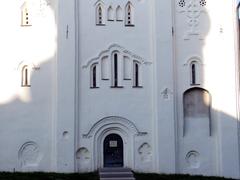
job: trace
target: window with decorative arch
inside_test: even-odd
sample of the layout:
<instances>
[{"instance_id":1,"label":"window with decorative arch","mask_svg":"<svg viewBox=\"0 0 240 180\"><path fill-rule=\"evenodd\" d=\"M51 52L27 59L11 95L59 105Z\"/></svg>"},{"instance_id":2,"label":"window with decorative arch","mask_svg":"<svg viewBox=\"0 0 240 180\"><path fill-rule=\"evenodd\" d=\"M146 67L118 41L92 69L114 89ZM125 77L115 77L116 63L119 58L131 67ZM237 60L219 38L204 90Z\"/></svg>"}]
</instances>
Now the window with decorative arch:
<instances>
[{"instance_id":1,"label":"window with decorative arch","mask_svg":"<svg viewBox=\"0 0 240 180\"><path fill-rule=\"evenodd\" d=\"M26 2L22 5L21 10L21 26L32 26L31 15L29 4L29 3Z\"/></svg>"},{"instance_id":2,"label":"window with decorative arch","mask_svg":"<svg viewBox=\"0 0 240 180\"><path fill-rule=\"evenodd\" d=\"M133 62L133 87L142 87L141 84L140 69L141 64L137 61L135 59Z\"/></svg>"},{"instance_id":3,"label":"window with decorative arch","mask_svg":"<svg viewBox=\"0 0 240 180\"><path fill-rule=\"evenodd\" d=\"M96 25L105 25L104 12L104 8L103 4L99 3L96 7Z\"/></svg>"},{"instance_id":4,"label":"window with decorative arch","mask_svg":"<svg viewBox=\"0 0 240 180\"><path fill-rule=\"evenodd\" d=\"M22 67L21 74L21 86L24 87L30 87L31 85L30 80L30 76L31 74L29 65L25 65Z\"/></svg>"},{"instance_id":5,"label":"window with decorative arch","mask_svg":"<svg viewBox=\"0 0 240 180\"><path fill-rule=\"evenodd\" d=\"M132 5L131 2L128 2L125 8L125 26L134 26L134 10Z\"/></svg>"},{"instance_id":6,"label":"window with decorative arch","mask_svg":"<svg viewBox=\"0 0 240 180\"><path fill-rule=\"evenodd\" d=\"M118 78L118 72L119 74L118 69L118 59L119 61L118 57L118 53L116 52L114 52L113 57L113 74L112 72L113 79L113 87L118 87L119 83Z\"/></svg>"},{"instance_id":7,"label":"window with decorative arch","mask_svg":"<svg viewBox=\"0 0 240 180\"><path fill-rule=\"evenodd\" d=\"M201 84L201 80L203 78L199 76L202 76L201 68L202 69L197 61L193 60L193 62L192 60L189 67L190 75L190 85L194 86L195 85L199 85Z\"/></svg>"},{"instance_id":8,"label":"window with decorative arch","mask_svg":"<svg viewBox=\"0 0 240 180\"><path fill-rule=\"evenodd\" d=\"M98 75L97 71L98 73L97 68L98 63L95 63L91 65L90 70L90 87L93 88L98 88Z\"/></svg>"}]
</instances>

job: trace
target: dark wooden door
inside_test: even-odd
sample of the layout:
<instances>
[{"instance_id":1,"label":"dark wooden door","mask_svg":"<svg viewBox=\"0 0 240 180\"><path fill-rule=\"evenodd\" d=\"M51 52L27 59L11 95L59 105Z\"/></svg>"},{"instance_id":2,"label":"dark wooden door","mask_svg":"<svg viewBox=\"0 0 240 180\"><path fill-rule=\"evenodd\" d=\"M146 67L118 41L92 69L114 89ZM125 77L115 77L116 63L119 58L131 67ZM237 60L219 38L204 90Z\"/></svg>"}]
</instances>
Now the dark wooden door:
<instances>
[{"instance_id":1,"label":"dark wooden door","mask_svg":"<svg viewBox=\"0 0 240 180\"><path fill-rule=\"evenodd\" d=\"M115 134L110 134L105 138L103 147L104 149L104 167L123 167L123 141L121 137L119 135Z\"/></svg>"}]
</instances>

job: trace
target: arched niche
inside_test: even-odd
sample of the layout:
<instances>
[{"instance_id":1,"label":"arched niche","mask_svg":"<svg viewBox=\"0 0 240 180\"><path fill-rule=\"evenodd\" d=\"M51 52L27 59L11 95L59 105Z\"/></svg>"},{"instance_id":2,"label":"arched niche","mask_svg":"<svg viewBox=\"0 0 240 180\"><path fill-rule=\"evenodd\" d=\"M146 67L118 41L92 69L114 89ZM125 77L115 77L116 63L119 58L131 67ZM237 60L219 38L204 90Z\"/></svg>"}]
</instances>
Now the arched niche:
<instances>
[{"instance_id":1,"label":"arched niche","mask_svg":"<svg viewBox=\"0 0 240 180\"><path fill-rule=\"evenodd\" d=\"M206 90L202 88L194 87L184 92L183 97L183 101L184 121L184 128L183 135L190 136L196 136L198 137L203 136L207 136L211 135L211 97L210 93Z\"/></svg>"}]
</instances>

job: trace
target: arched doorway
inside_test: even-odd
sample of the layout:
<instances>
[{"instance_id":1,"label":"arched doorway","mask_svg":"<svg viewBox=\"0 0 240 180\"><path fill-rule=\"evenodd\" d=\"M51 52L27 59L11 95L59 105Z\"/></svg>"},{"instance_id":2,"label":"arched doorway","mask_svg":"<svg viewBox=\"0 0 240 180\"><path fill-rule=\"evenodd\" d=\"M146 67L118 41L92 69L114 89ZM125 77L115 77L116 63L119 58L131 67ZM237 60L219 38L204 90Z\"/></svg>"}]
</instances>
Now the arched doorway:
<instances>
[{"instance_id":1,"label":"arched doorway","mask_svg":"<svg viewBox=\"0 0 240 180\"><path fill-rule=\"evenodd\" d=\"M104 167L123 167L123 158L124 160L123 153L123 141L121 137L117 134L111 134L105 137L103 145L104 161Z\"/></svg>"}]
</instances>

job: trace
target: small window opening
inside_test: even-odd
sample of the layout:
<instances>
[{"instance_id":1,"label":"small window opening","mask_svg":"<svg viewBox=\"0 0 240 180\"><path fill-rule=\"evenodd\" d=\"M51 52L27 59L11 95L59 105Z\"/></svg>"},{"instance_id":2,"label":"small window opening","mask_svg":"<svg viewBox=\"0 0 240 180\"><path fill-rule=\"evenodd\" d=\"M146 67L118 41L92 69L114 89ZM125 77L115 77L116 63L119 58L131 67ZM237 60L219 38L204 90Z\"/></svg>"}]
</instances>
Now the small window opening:
<instances>
[{"instance_id":1,"label":"small window opening","mask_svg":"<svg viewBox=\"0 0 240 180\"><path fill-rule=\"evenodd\" d=\"M135 82L134 86L138 87L139 85L139 66L136 62L135 65Z\"/></svg>"},{"instance_id":2,"label":"small window opening","mask_svg":"<svg viewBox=\"0 0 240 180\"><path fill-rule=\"evenodd\" d=\"M99 25L104 25L103 13L103 9L100 3L97 7L96 12L96 24Z\"/></svg>"},{"instance_id":3,"label":"small window opening","mask_svg":"<svg viewBox=\"0 0 240 180\"><path fill-rule=\"evenodd\" d=\"M117 87L118 85L118 55L116 54L114 54L114 87Z\"/></svg>"},{"instance_id":4,"label":"small window opening","mask_svg":"<svg viewBox=\"0 0 240 180\"><path fill-rule=\"evenodd\" d=\"M93 64L91 68L91 88L97 88L97 64Z\"/></svg>"},{"instance_id":5,"label":"small window opening","mask_svg":"<svg viewBox=\"0 0 240 180\"><path fill-rule=\"evenodd\" d=\"M192 82L191 82L194 86L196 83L196 64L193 64L192 63L191 68Z\"/></svg>"},{"instance_id":6,"label":"small window opening","mask_svg":"<svg viewBox=\"0 0 240 180\"><path fill-rule=\"evenodd\" d=\"M31 20L29 10L26 4L25 7L23 7L21 14L22 18L21 16L21 25L24 26L31 26Z\"/></svg>"},{"instance_id":7,"label":"small window opening","mask_svg":"<svg viewBox=\"0 0 240 180\"><path fill-rule=\"evenodd\" d=\"M133 87L141 87L140 84L140 64L138 62L134 61L133 64Z\"/></svg>"},{"instance_id":8,"label":"small window opening","mask_svg":"<svg viewBox=\"0 0 240 180\"><path fill-rule=\"evenodd\" d=\"M129 2L126 6L126 26L133 26L133 9L131 3Z\"/></svg>"},{"instance_id":9,"label":"small window opening","mask_svg":"<svg viewBox=\"0 0 240 180\"><path fill-rule=\"evenodd\" d=\"M28 66L24 66L22 69L22 87L30 87L30 74L29 67Z\"/></svg>"}]
</instances>

